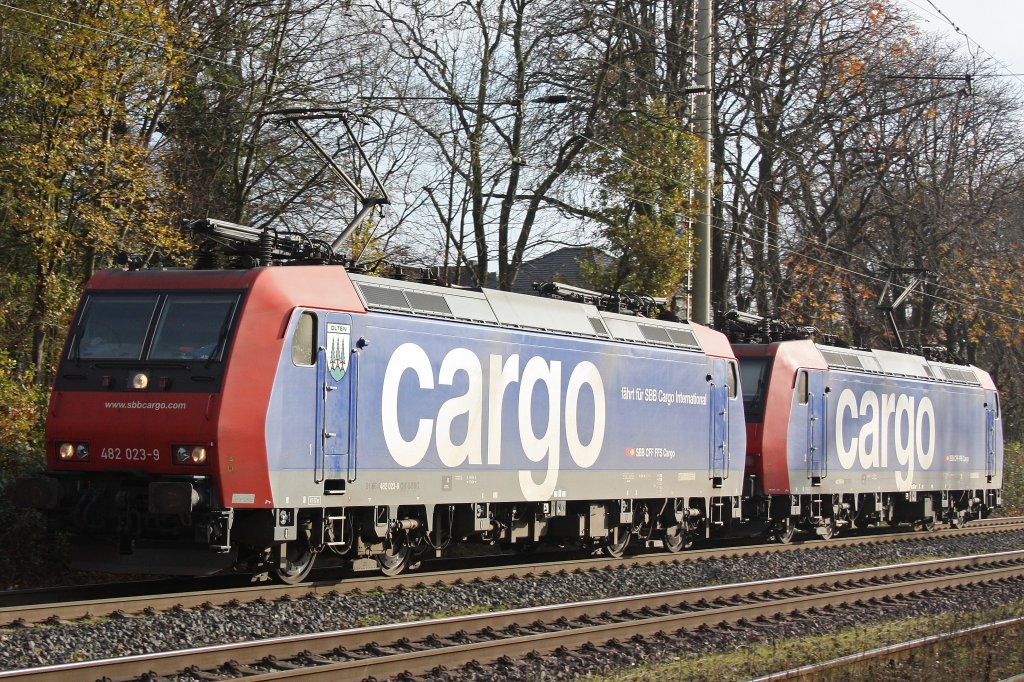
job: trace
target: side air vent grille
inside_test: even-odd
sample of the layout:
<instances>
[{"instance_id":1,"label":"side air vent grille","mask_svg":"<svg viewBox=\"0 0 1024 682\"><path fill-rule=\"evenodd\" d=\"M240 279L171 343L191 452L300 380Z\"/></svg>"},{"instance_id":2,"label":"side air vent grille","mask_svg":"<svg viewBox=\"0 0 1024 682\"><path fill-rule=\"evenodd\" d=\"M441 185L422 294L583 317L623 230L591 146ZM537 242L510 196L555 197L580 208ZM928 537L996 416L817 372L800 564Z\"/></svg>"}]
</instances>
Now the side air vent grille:
<instances>
[{"instance_id":1,"label":"side air vent grille","mask_svg":"<svg viewBox=\"0 0 1024 682\"><path fill-rule=\"evenodd\" d=\"M946 378L952 381L977 385L981 384L980 383L974 373L968 370L948 367L942 367L941 369Z\"/></svg>"},{"instance_id":2,"label":"side air vent grille","mask_svg":"<svg viewBox=\"0 0 1024 682\"><path fill-rule=\"evenodd\" d=\"M366 302L369 307L380 307L403 310L409 310L412 308L401 290L363 284L359 288Z\"/></svg>"},{"instance_id":3,"label":"side air vent grille","mask_svg":"<svg viewBox=\"0 0 1024 682\"><path fill-rule=\"evenodd\" d=\"M845 364L841 355L832 351L822 350L820 351L827 364L831 367L845 367Z\"/></svg>"},{"instance_id":4,"label":"side air vent grille","mask_svg":"<svg viewBox=\"0 0 1024 682\"><path fill-rule=\"evenodd\" d=\"M699 345L693 332L688 329L683 329L669 328L667 331L672 342L676 344L689 347L698 348Z\"/></svg>"},{"instance_id":5,"label":"side air vent grille","mask_svg":"<svg viewBox=\"0 0 1024 682\"><path fill-rule=\"evenodd\" d=\"M609 333L604 323L601 319L593 317L588 317L591 325L595 333L600 336L609 336Z\"/></svg>"},{"instance_id":6,"label":"side air vent grille","mask_svg":"<svg viewBox=\"0 0 1024 682\"><path fill-rule=\"evenodd\" d=\"M822 355L830 367L855 369L860 370L865 368L860 356L853 354L839 352L827 350L821 350Z\"/></svg>"},{"instance_id":7,"label":"side air vent grille","mask_svg":"<svg viewBox=\"0 0 1024 682\"><path fill-rule=\"evenodd\" d=\"M673 342L666 328L642 324L638 324L638 326L646 340L652 342L670 344Z\"/></svg>"},{"instance_id":8,"label":"side air vent grille","mask_svg":"<svg viewBox=\"0 0 1024 682\"><path fill-rule=\"evenodd\" d=\"M413 309L424 312L448 316L452 315L450 308L443 296L439 295L413 291L407 291L405 294Z\"/></svg>"}]
</instances>

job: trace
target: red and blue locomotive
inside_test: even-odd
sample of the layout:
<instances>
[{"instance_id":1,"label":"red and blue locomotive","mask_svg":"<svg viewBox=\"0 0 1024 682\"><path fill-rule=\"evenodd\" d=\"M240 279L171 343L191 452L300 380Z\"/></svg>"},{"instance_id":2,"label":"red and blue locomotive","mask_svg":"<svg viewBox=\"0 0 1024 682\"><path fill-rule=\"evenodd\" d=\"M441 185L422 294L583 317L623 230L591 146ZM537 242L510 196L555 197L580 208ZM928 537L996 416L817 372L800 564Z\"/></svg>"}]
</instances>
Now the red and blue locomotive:
<instances>
[{"instance_id":1,"label":"red and blue locomotive","mask_svg":"<svg viewBox=\"0 0 1024 682\"><path fill-rule=\"evenodd\" d=\"M759 482L760 490L767 500L774 536L788 542L798 530L810 531L827 538L840 531L875 525L911 524L928 529L938 520L954 525L986 515L1001 502L1003 448L999 396L989 374L975 367L929 360L920 355L893 351L844 348L795 339L765 343L732 345L741 365L747 430L747 475Z\"/></svg>"},{"instance_id":2,"label":"red and blue locomotive","mask_svg":"<svg viewBox=\"0 0 1024 682\"><path fill-rule=\"evenodd\" d=\"M418 552L440 553L449 543L473 540L527 547L546 541L585 543L618 555L632 538L658 539L675 551L740 515L745 432L736 361L724 335L704 327L601 310L594 305L497 291L461 289L351 274L334 264L203 270L102 271L88 282L58 368L47 421L48 476L30 482L23 491L71 536L77 565L111 570L198 574L237 566L272 571L285 580L301 580L321 551L390 573L402 571ZM253 231L251 246L271 255L281 244ZM247 228L206 221L204 229L239 236Z\"/></svg>"},{"instance_id":3,"label":"red and blue locomotive","mask_svg":"<svg viewBox=\"0 0 1024 682\"><path fill-rule=\"evenodd\" d=\"M195 230L210 239L235 245L228 257L253 257L256 267L197 270L151 269L99 272L86 287L61 358L47 418L47 475L22 482L21 495L70 536L77 565L114 571L201 574L236 568L272 572L285 581L303 580L319 553L333 554L356 567L399 573L424 552L439 555L452 543L476 541L528 548L542 542L577 543L618 555L635 539L678 551L701 538L770 532L787 541L800 528L828 535L841 528L881 523L956 521L984 513L998 503L1002 460L998 397L988 375L976 368L929 362L913 355L829 348L806 341L731 345L723 334L701 326L643 316L621 299L555 286L549 298L364 276L331 264L333 254L306 241L205 220Z\"/></svg>"}]
</instances>

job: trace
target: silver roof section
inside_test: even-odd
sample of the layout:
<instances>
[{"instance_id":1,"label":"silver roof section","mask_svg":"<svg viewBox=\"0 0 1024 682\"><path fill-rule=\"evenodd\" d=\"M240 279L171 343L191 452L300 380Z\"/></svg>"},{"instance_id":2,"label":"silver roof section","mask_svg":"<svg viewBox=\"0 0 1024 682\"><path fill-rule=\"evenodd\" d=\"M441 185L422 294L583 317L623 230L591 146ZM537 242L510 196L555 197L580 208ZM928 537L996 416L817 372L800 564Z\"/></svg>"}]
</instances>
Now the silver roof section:
<instances>
[{"instance_id":1,"label":"silver roof section","mask_svg":"<svg viewBox=\"0 0 1024 682\"><path fill-rule=\"evenodd\" d=\"M594 328L587 318L600 316L599 311L592 305L580 304L495 290L484 290L483 293L490 304L501 326L563 332L574 335L594 336Z\"/></svg>"},{"instance_id":2,"label":"silver roof section","mask_svg":"<svg viewBox=\"0 0 1024 682\"><path fill-rule=\"evenodd\" d=\"M982 385L972 367L933 362L919 355L880 350L849 349L818 345L819 350L829 367L833 369L843 369L896 376L945 381L974 385Z\"/></svg>"},{"instance_id":3,"label":"silver roof section","mask_svg":"<svg viewBox=\"0 0 1024 682\"><path fill-rule=\"evenodd\" d=\"M689 324L602 312L591 305L489 289L481 290L457 289L350 273L350 277L365 306L369 310L457 320L509 328L525 329L591 338L612 339L642 344L684 348L696 351L702 350Z\"/></svg>"}]
</instances>

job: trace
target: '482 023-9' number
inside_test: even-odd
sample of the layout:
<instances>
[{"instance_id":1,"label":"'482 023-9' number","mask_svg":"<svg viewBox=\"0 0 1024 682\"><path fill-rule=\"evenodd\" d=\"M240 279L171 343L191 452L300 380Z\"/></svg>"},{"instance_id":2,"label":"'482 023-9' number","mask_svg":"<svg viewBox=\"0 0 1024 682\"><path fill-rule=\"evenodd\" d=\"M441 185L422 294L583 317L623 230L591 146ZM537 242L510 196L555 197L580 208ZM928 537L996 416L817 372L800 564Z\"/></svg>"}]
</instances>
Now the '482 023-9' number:
<instances>
[{"instance_id":1,"label":"'482 023-9' number","mask_svg":"<svg viewBox=\"0 0 1024 682\"><path fill-rule=\"evenodd\" d=\"M132 448L106 447L101 450L100 458L106 460L114 461L145 462L149 461L156 462L160 460L160 452L158 448L150 450L143 448Z\"/></svg>"}]
</instances>

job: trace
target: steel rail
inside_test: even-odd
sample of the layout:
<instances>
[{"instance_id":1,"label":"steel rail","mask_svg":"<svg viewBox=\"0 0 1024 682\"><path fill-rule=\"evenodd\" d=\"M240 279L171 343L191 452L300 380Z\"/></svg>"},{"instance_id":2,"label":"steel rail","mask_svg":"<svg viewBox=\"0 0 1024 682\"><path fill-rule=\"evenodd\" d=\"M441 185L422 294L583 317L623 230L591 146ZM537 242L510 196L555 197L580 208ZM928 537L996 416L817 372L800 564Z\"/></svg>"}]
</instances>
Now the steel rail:
<instances>
[{"instance_id":1,"label":"steel rail","mask_svg":"<svg viewBox=\"0 0 1024 682\"><path fill-rule=\"evenodd\" d=\"M876 600L903 594L1024 577L1024 550L717 586L436 619L211 646L185 650L0 672L0 680L44 679L53 682L100 678L129 679L150 673L169 676L191 666L203 670L216 670L230 660L241 662L248 680L292 679L335 680L355 675L384 677L408 671L416 674L443 663L448 667L505 656L515 656L619 638L776 616L784 613ZM250 667L268 660L281 661L298 657L314 661L312 666L260 672ZM330 662L322 655L340 651L352 652L370 646L371 654L355 654L355 660ZM538 620L544 624L540 633L504 636L496 632L503 628L536 629ZM592 619L612 621L572 626L569 619ZM465 642L438 646L437 640L448 637ZM471 630L480 631L475 636L464 635ZM432 640L433 644L412 644Z\"/></svg>"},{"instance_id":2,"label":"steel rail","mask_svg":"<svg viewBox=\"0 0 1024 682\"><path fill-rule=\"evenodd\" d=\"M848 668L866 661L886 657L899 655L933 645L975 636L983 633L1021 627L1024 623L1024 617L1018 617L980 625L955 631L928 636L905 642L880 647L817 663L809 664L787 670L777 672L751 679L749 682L779 682L783 680L813 678L820 673Z\"/></svg>"},{"instance_id":3,"label":"steel rail","mask_svg":"<svg viewBox=\"0 0 1024 682\"><path fill-rule=\"evenodd\" d=\"M412 572L393 577L376 575L339 580L317 581L295 585L267 584L156 595L150 594L0 607L0 626L13 623L24 625L38 623L104 617L114 614L134 615L146 612L211 605L217 606L231 602L247 603L262 600L295 599L310 595L347 594L362 591L449 585L475 581L519 578L577 572L623 569L809 550L823 548L842 548L862 545L903 543L927 539L970 536L1024 529L1024 519L1012 519L1002 523L985 523L958 529L904 533L878 534L783 544L763 544L687 551L675 554L663 552L618 558L589 558L564 561L429 572Z\"/></svg>"}]
</instances>

